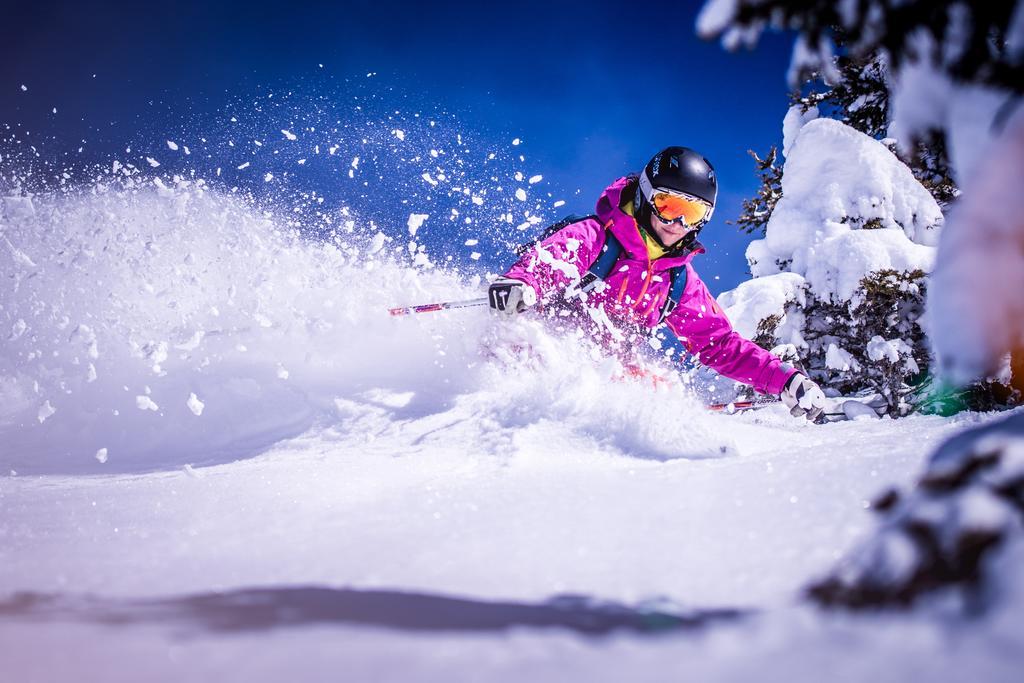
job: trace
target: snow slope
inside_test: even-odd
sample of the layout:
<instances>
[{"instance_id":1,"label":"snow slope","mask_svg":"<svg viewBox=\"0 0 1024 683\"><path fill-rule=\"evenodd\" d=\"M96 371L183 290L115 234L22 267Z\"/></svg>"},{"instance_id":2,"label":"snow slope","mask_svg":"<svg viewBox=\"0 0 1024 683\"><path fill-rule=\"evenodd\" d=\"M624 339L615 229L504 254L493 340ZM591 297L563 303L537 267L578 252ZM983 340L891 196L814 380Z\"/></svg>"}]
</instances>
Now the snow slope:
<instances>
[{"instance_id":1,"label":"snow slope","mask_svg":"<svg viewBox=\"0 0 1024 683\"><path fill-rule=\"evenodd\" d=\"M5 201L1 251L9 287L0 290L4 343L0 357L0 659L14 680L241 680L326 680L663 679L667 672L741 681L763 672L809 679L826 663L847 678L899 679L916 672L951 680L980 666L994 680L1014 672L1020 659L1002 645L1019 642L1014 618L975 630L922 618L828 616L801 605L800 592L870 531L869 502L885 485L908 482L942 438L988 417L972 415L810 425L775 409L733 416L706 413L682 384L662 389L618 379L622 370L576 338L553 336L535 321L495 322L480 308L393 320L388 306L479 295L478 281L409 263L357 230L314 240L293 233L286 218L260 212L239 199L191 184Z\"/></svg>"},{"instance_id":2,"label":"snow slope","mask_svg":"<svg viewBox=\"0 0 1024 683\"><path fill-rule=\"evenodd\" d=\"M884 483L906 483L939 439L978 419L909 418L897 430L889 420L814 426L792 420L780 411L703 418L711 429L729 433L736 453L719 459L650 460L608 440L580 438L535 408L513 421L496 420L482 395L467 397L448 410L418 417L404 416L396 394L384 393L348 405L348 417L278 444L259 457L205 467L125 475L15 477L1 480L4 546L0 558L0 654L21 680L61 680L81 672L114 680L278 679L287 671L306 680L335 680L341 671L355 680L517 680L522 677L663 680L666 671L742 681L764 666L810 679L827 661L855 681L866 676L896 681L915 671L952 681L981 665L1006 681L1020 659L965 626L912 617L828 617L798 605L799 592L872 528L868 502ZM582 596L584 606L609 601L693 616L724 609L755 610L739 619L712 619L696 628L623 630L600 637L576 627L533 628L514 609L538 609L560 595ZM402 625L417 615L421 598L454 598L485 610L492 601L512 605L490 612L498 626L462 626L440 606L433 625L416 630ZM377 621L345 605L354 591ZM270 616L253 617L245 606L268 601ZM39 593L43 604L27 606L18 593ZM1019 643L1019 631L1006 629L1002 637ZM311 586L324 591L313 598L302 592ZM262 598L236 591L264 590Z\"/></svg>"}]
</instances>

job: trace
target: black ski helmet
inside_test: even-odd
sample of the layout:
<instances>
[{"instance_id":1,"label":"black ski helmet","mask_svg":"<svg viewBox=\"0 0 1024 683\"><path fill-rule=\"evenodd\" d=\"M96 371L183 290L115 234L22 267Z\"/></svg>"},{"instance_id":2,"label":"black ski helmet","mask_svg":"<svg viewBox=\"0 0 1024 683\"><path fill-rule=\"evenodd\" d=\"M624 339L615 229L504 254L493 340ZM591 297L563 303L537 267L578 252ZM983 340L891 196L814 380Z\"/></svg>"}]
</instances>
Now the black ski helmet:
<instances>
[{"instance_id":1,"label":"black ski helmet","mask_svg":"<svg viewBox=\"0 0 1024 683\"><path fill-rule=\"evenodd\" d=\"M650 186L688 194L708 202L714 208L717 197L717 179L713 166L699 153L687 147L672 146L664 149L653 157L644 168L642 172ZM634 215L645 224L649 221L652 209L642 190L637 186L634 202Z\"/></svg>"}]
</instances>

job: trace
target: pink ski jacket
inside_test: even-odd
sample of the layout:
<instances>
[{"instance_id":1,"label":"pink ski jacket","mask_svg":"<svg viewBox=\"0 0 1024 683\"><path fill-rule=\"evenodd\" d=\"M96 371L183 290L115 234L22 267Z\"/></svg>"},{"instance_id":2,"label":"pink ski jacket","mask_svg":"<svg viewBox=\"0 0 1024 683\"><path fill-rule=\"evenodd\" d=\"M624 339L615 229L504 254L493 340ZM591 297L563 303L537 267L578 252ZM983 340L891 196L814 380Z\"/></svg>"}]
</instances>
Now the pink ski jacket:
<instances>
[{"instance_id":1,"label":"pink ski jacket","mask_svg":"<svg viewBox=\"0 0 1024 683\"><path fill-rule=\"evenodd\" d=\"M617 180L603 192L597 203L597 219L587 218L570 224L525 253L505 275L532 286L542 304L559 296L583 276L597 259L606 239L606 229L612 232L622 245L622 252L604 283L584 294L586 307L603 311L609 322L650 329L657 325L671 286L671 268L685 264L686 285L679 302L665 320L667 326L699 361L727 377L750 385L760 393L779 394L788 380L796 371L783 366L780 360L733 330L728 319L690 263L695 253L703 253L703 247L681 256L665 256L651 261L634 219L620 208L623 193L632 180L626 176Z\"/></svg>"}]
</instances>

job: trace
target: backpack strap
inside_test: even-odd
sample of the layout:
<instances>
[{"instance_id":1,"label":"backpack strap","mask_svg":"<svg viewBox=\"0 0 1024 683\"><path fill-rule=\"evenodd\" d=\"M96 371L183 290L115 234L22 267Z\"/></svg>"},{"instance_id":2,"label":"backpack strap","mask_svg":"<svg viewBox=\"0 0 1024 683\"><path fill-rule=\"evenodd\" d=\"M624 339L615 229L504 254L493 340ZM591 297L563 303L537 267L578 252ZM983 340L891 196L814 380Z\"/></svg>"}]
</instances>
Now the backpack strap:
<instances>
[{"instance_id":1,"label":"backpack strap","mask_svg":"<svg viewBox=\"0 0 1024 683\"><path fill-rule=\"evenodd\" d=\"M571 289L576 293L589 291L602 282L610 275L623 249L621 242L611 231L605 228L605 242L597 258L580 280L578 284ZM686 264L674 267L669 271L671 283L669 293L662 308L659 319L659 324L663 323L677 305L683 295L687 282L687 273Z\"/></svg>"},{"instance_id":2,"label":"backpack strap","mask_svg":"<svg viewBox=\"0 0 1024 683\"><path fill-rule=\"evenodd\" d=\"M687 270L685 264L671 269L670 274L671 281L669 293L662 308L659 320L659 324L663 323L678 304L684 292L687 282Z\"/></svg>"},{"instance_id":3,"label":"backpack strap","mask_svg":"<svg viewBox=\"0 0 1024 683\"><path fill-rule=\"evenodd\" d=\"M606 229L606 240L598 257L581 279L575 289L580 292L587 292L594 288L599 282L603 282L611 273L614 266L623 250L622 244L612 232ZM669 293L662 308L659 318L659 325L671 314L683 295L687 282L687 272L685 264L673 268L669 271L671 283Z\"/></svg>"},{"instance_id":4,"label":"backpack strap","mask_svg":"<svg viewBox=\"0 0 1024 683\"><path fill-rule=\"evenodd\" d=\"M605 233L605 242L597 258L577 285L576 290L582 292L586 292L592 289L600 282L604 281L611 272L614 266L623 250L622 244L614 234L606 228Z\"/></svg>"}]
</instances>

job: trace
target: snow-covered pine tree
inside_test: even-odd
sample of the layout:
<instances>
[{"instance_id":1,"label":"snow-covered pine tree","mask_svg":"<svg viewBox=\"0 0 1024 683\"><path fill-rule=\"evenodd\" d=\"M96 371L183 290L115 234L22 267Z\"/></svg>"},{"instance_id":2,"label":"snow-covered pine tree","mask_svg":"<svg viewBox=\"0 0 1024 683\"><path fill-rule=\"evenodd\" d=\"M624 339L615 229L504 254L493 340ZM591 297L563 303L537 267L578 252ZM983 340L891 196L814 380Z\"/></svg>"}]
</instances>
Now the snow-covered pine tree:
<instances>
[{"instance_id":1,"label":"snow-covered pine tree","mask_svg":"<svg viewBox=\"0 0 1024 683\"><path fill-rule=\"evenodd\" d=\"M802 114L814 112L834 118L877 140L883 141L911 170L915 177L932 195L944 210L959 193L952 179L944 134L936 129L925 133L904 152L887 135L890 122L889 89L889 74L886 58L877 49L863 57L845 54L835 56L826 74L819 71L812 71L801 88L790 93L791 104L798 106ZM772 211L781 195L782 166L776 163L778 150L773 146L763 158L752 150L747 151L754 159L760 186L755 197L743 201L740 216L734 221L727 221L746 233L763 235Z\"/></svg>"},{"instance_id":2,"label":"snow-covered pine tree","mask_svg":"<svg viewBox=\"0 0 1024 683\"><path fill-rule=\"evenodd\" d=\"M966 3L955 0L873 0L854 2L831 0L708 0L697 24L704 37L721 36L727 47L755 44L761 31L769 25L796 29L800 33L792 73L804 63L830 60L827 36L838 26L848 38L851 53L862 55L881 49L897 75L891 88L894 124L906 142L926 139L929 129L945 132L955 177L964 190L943 232L930 285L928 304L932 340L946 375L961 383L993 373L1010 353L1015 388L1024 391L1024 256L1024 199L1020 191L1024 160L1024 1ZM1011 546L1019 550L1022 523L1007 511L1021 510L1019 465L1024 439L1024 420L1017 414L950 439L930 458L922 478L904 502L892 494L875 503L885 517L877 530L828 577L811 588L811 595L823 603L854 607L912 603L917 597L965 584L982 610L1012 600L1022 585ZM785 294L787 283L780 282L769 295Z\"/></svg>"},{"instance_id":3,"label":"snow-covered pine tree","mask_svg":"<svg viewBox=\"0 0 1024 683\"><path fill-rule=\"evenodd\" d=\"M812 72L801 90L791 93L791 101L805 111L816 109L878 140L887 139L891 119L889 101L890 76L886 58L876 49L869 54L858 56L844 54L833 57L833 67L828 73L839 75L839 80L831 82L821 72ZM945 136L941 131L930 128L904 150L893 144L888 145L907 165L915 176L943 208L950 204L959 192L951 176Z\"/></svg>"},{"instance_id":4,"label":"snow-covered pine tree","mask_svg":"<svg viewBox=\"0 0 1024 683\"><path fill-rule=\"evenodd\" d=\"M754 279L718 297L736 327L758 343L795 362L824 387L845 394L870 389L884 396L893 414L906 414L912 378L928 366L929 353L919 321L924 307L926 273L930 270L942 215L937 204L906 167L883 144L837 121L813 118L817 111L803 112L795 105L784 121L784 164L777 203L765 222L764 239L753 241L746 253Z\"/></svg>"},{"instance_id":5,"label":"snow-covered pine tree","mask_svg":"<svg viewBox=\"0 0 1024 683\"><path fill-rule=\"evenodd\" d=\"M829 82L824 75L817 71L812 72L804 83L803 92L791 92L791 104L799 104L803 112L815 108L876 139L885 138L889 123L888 71L884 60L876 52L863 57L840 55L833 57L834 72L841 80Z\"/></svg>"},{"instance_id":6,"label":"snow-covered pine tree","mask_svg":"<svg viewBox=\"0 0 1024 683\"><path fill-rule=\"evenodd\" d=\"M697 21L698 34L706 38L720 37L728 49L755 45L761 33L770 27L795 30L798 34L789 75L794 86L810 73L828 68L833 54L832 43L840 42L854 56L865 56L877 50L883 50L892 68L900 71L905 64L929 62L957 80L1018 93L1024 92L1024 62L1020 59L1018 39L1019 3L1012 0L966 3L961 0L806 0L707 0Z\"/></svg>"}]
</instances>

